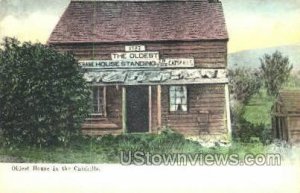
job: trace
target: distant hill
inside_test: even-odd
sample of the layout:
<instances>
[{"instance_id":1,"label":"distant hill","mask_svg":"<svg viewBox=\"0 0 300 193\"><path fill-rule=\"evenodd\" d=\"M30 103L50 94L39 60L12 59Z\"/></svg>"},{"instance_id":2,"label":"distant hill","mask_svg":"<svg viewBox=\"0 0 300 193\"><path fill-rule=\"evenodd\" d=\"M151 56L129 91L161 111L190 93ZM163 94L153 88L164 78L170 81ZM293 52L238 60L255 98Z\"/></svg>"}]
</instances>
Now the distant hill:
<instances>
[{"instance_id":1,"label":"distant hill","mask_svg":"<svg viewBox=\"0 0 300 193\"><path fill-rule=\"evenodd\" d=\"M260 58L265 54L271 54L275 52L277 50L283 53L284 56L288 56L290 60L290 63L293 64L293 71L295 72L299 72L300 70L300 44L293 44L295 45L290 45L278 47L274 47L268 48L259 49L247 50L228 54L228 64L230 68L234 68L236 63L238 67L239 66L243 66L247 67L256 68L260 66L260 62L259 58Z\"/></svg>"}]
</instances>

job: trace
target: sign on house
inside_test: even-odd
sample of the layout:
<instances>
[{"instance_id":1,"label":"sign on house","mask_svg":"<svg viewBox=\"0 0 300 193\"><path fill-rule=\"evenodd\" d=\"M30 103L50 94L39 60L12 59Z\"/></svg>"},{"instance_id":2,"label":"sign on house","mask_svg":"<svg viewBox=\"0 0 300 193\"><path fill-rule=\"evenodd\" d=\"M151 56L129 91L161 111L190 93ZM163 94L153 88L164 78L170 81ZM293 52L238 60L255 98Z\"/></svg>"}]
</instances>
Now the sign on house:
<instances>
[{"instance_id":1,"label":"sign on house","mask_svg":"<svg viewBox=\"0 0 300 193\"><path fill-rule=\"evenodd\" d=\"M194 58L170 58L160 59L159 52L155 51L145 51L145 45L135 45L133 46L125 46L125 52L110 53L112 60L85 60L79 61L80 65L84 68L88 68L92 69L99 68L99 69L104 68L185 68L194 67Z\"/></svg>"},{"instance_id":2,"label":"sign on house","mask_svg":"<svg viewBox=\"0 0 300 193\"><path fill-rule=\"evenodd\" d=\"M188 67L194 67L194 59L192 58L167 58L165 59L161 59L160 62L160 67L171 68Z\"/></svg>"},{"instance_id":3,"label":"sign on house","mask_svg":"<svg viewBox=\"0 0 300 193\"><path fill-rule=\"evenodd\" d=\"M146 51L146 49L144 45L133 45L129 46L125 46L125 51L127 52L142 51Z\"/></svg>"},{"instance_id":4,"label":"sign on house","mask_svg":"<svg viewBox=\"0 0 300 193\"><path fill-rule=\"evenodd\" d=\"M109 60L82 60L84 61L79 61L80 65L84 68L125 68L155 68L159 67L159 63L155 61L138 61L130 60L132 61L126 60L121 60L117 61Z\"/></svg>"},{"instance_id":5,"label":"sign on house","mask_svg":"<svg viewBox=\"0 0 300 193\"><path fill-rule=\"evenodd\" d=\"M118 53L112 53L111 56L112 60L130 60L147 61L154 61L158 62L159 60L159 52L122 52Z\"/></svg>"}]
</instances>

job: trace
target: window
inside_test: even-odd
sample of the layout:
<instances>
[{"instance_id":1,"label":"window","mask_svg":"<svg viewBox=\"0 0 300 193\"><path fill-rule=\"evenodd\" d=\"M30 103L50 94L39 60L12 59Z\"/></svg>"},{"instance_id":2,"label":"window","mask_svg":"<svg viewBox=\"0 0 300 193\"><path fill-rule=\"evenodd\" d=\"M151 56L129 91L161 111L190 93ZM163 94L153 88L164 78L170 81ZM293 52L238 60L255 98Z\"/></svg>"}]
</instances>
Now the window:
<instances>
[{"instance_id":1,"label":"window","mask_svg":"<svg viewBox=\"0 0 300 193\"><path fill-rule=\"evenodd\" d=\"M106 116L106 88L104 87L92 87L92 91L91 95L92 101L92 114Z\"/></svg>"},{"instance_id":2,"label":"window","mask_svg":"<svg viewBox=\"0 0 300 193\"><path fill-rule=\"evenodd\" d=\"M185 86L170 86L169 90L170 106L170 112L186 112L187 110L187 87Z\"/></svg>"}]
</instances>

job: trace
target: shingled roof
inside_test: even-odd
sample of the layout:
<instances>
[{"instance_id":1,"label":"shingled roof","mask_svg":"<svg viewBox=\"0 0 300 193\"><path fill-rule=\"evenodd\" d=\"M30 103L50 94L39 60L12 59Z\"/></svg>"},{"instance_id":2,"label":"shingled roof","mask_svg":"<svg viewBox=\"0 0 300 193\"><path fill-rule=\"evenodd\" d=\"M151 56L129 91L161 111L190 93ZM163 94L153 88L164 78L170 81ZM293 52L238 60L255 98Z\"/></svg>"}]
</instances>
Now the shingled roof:
<instances>
[{"instance_id":1,"label":"shingled roof","mask_svg":"<svg viewBox=\"0 0 300 193\"><path fill-rule=\"evenodd\" d=\"M124 1L105 0L101 1L81 0L72 0L49 38L48 43L52 44L59 43L84 43L97 42L101 43L108 42L122 42L145 41L161 41L184 40L188 41L193 40L227 40L228 38L222 5L219 1L205 0L130 0Z\"/></svg>"}]
</instances>

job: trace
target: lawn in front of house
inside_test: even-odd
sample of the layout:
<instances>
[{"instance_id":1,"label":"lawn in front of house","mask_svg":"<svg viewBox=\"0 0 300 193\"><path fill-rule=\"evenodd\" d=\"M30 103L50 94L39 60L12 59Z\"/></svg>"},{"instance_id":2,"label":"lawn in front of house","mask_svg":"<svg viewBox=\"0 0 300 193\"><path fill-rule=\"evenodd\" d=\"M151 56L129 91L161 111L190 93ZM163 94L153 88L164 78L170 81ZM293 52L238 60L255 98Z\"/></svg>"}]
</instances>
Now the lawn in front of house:
<instances>
[{"instance_id":1,"label":"lawn in front of house","mask_svg":"<svg viewBox=\"0 0 300 193\"><path fill-rule=\"evenodd\" d=\"M182 135L170 132L164 132L160 135L148 134L128 134L117 136L110 135L102 137L79 137L75 140L67 147L35 148L31 147L5 148L4 147L0 148L0 162L14 162L37 163L120 163L120 152L138 151L147 152L151 154L174 154L178 153L193 154L204 154L202 155L211 154L221 154L225 155L236 154L242 159L244 155L248 153L255 154L261 154L266 153L267 148L260 143L243 144L239 143L234 143L230 146L226 147L204 147L197 142L185 139Z\"/></svg>"}]
</instances>

